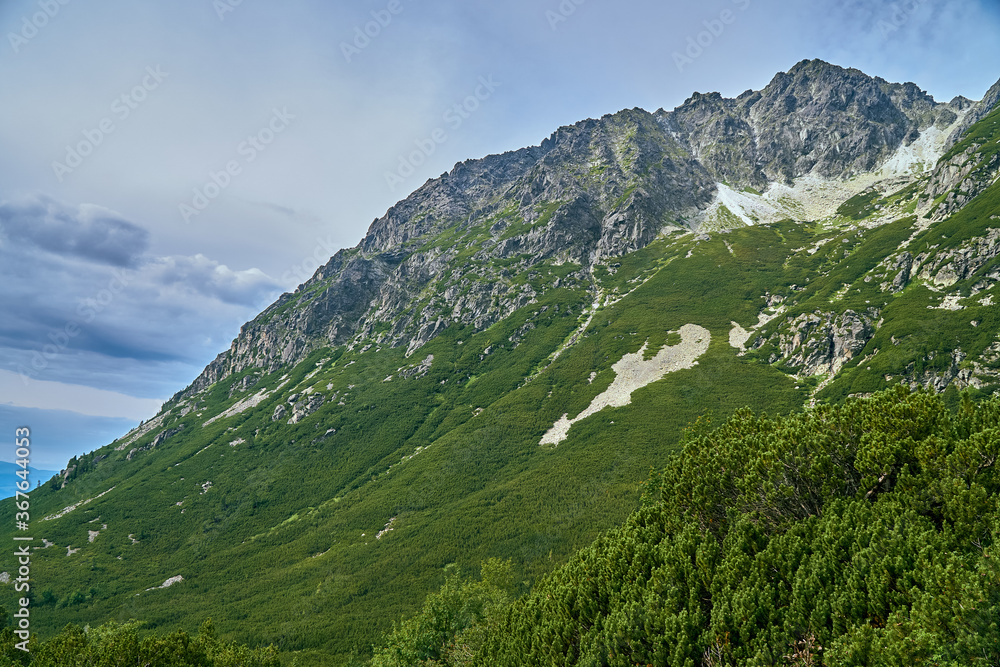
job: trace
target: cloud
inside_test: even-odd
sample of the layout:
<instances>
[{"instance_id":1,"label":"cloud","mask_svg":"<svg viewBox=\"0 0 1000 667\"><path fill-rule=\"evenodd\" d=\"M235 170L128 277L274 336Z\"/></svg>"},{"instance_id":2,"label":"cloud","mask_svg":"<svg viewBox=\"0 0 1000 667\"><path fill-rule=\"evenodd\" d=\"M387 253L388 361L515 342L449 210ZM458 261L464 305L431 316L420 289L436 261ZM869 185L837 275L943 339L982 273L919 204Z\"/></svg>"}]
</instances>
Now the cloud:
<instances>
[{"instance_id":1,"label":"cloud","mask_svg":"<svg viewBox=\"0 0 1000 667\"><path fill-rule=\"evenodd\" d=\"M280 287L275 281L261 271L254 268L241 271L234 271L227 267L200 254L190 257L175 257L159 258L150 262L143 270L144 278L161 287L173 287L186 294L195 293L205 297L213 298L228 304L247 306L258 306L262 298L275 292Z\"/></svg>"},{"instance_id":2,"label":"cloud","mask_svg":"<svg viewBox=\"0 0 1000 667\"><path fill-rule=\"evenodd\" d=\"M204 255L160 257L145 252L147 233L142 227L96 205L69 206L49 198L39 198L31 204L1 204L4 237L0 243L0 312L0 367L32 381L66 382L149 396L151 387L168 396L195 378L203 366L228 345L243 323L253 317L283 291L278 282L256 268L237 270ZM137 373L145 379L146 387L135 381Z\"/></svg>"},{"instance_id":3,"label":"cloud","mask_svg":"<svg viewBox=\"0 0 1000 667\"><path fill-rule=\"evenodd\" d=\"M26 382L15 374L7 371L0 370L0 403L16 407L68 411L83 415L133 420L143 420L157 413L162 403L155 399L142 399L115 392L51 381L34 381Z\"/></svg>"},{"instance_id":4,"label":"cloud","mask_svg":"<svg viewBox=\"0 0 1000 667\"><path fill-rule=\"evenodd\" d=\"M21 202L7 202L0 204L0 232L10 242L36 248L53 254L79 258L95 263L121 267L133 266L149 245L149 233L144 229L127 221L119 214L99 206L84 204L73 208L46 196L37 196Z\"/></svg>"}]
</instances>

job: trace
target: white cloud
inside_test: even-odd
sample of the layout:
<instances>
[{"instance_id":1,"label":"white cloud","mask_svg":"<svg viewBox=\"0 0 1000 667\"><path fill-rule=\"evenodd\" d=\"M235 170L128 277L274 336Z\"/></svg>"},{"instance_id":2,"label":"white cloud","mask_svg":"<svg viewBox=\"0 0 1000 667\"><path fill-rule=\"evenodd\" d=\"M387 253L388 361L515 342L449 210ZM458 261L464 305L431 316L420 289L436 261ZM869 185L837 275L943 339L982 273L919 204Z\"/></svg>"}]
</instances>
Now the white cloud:
<instances>
[{"instance_id":1,"label":"white cloud","mask_svg":"<svg viewBox=\"0 0 1000 667\"><path fill-rule=\"evenodd\" d=\"M143 276L149 283L163 287L173 287L186 294L195 293L230 304L249 306L259 306L262 297L273 294L278 287L275 281L258 269L254 268L235 272L228 267L199 254L191 257L173 257L157 258L148 262L142 269Z\"/></svg>"},{"instance_id":2,"label":"white cloud","mask_svg":"<svg viewBox=\"0 0 1000 667\"><path fill-rule=\"evenodd\" d=\"M148 246L149 232L127 221L118 213L96 205L85 204L75 207L66 206L47 196L35 196L21 201L0 203L0 234L12 243L45 251L52 254L78 258L97 263L115 266L132 266Z\"/></svg>"},{"instance_id":3,"label":"white cloud","mask_svg":"<svg viewBox=\"0 0 1000 667\"><path fill-rule=\"evenodd\" d=\"M6 314L0 322L0 368L37 381L67 382L149 395L151 386L169 386L171 394L193 379L208 361L225 348L244 322L253 317L282 291L277 282L258 269L235 270L204 255L156 257L145 252L147 230L100 207L91 205L69 206L45 197L23 203L0 203L0 229L4 234L0 249L0 311ZM135 376L156 377L158 369L162 377L144 390L136 386Z\"/></svg>"},{"instance_id":4,"label":"white cloud","mask_svg":"<svg viewBox=\"0 0 1000 667\"><path fill-rule=\"evenodd\" d=\"M152 399L143 399L115 392L50 381L26 380L15 373L0 370L0 403L22 408L33 408L51 410L62 410L90 416L117 418L135 420L144 420L158 413L162 401Z\"/></svg>"}]
</instances>

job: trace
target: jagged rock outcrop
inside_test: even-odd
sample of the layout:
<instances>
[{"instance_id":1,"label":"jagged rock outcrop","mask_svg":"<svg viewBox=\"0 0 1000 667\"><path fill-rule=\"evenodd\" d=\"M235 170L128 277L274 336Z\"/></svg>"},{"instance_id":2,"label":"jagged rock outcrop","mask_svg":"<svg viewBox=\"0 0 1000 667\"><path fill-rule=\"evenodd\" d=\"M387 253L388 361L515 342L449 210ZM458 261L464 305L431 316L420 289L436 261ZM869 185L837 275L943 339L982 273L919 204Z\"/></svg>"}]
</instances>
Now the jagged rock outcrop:
<instances>
[{"instance_id":1,"label":"jagged rock outcrop","mask_svg":"<svg viewBox=\"0 0 1000 667\"><path fill-rule=\"evenodd\" d=\"M800 62L786 73L779 73L761 92L747 91L735 99L724 99L717 93L706 95L696 94L672 112L660 112L665 127L676 135L717 180L761 190L774 181L787 182L814 171L823 176L841 178L873 170L904 144L916 139L919 132L933 126L943 129L954 123L965 104L960 97L948 104L940 104L912 83L893 84L852 69L845 69L817 60Z\"/></svg>"},{"instance_id":2,"label":"jagged rock outcrop","mask_svg":"<svg viewBox=\"0 0 1000 667\"><path fill-rule=\"evenodd\" d=\"M936 166L920 202L920 208L926 208L937 202L928 215L935 221L944 219L958 211L984 191L1000 177L1000 153L985 154L982 150L982 144L973 143L953 155L947 156Z\"/></svg>"},{"instance_id":3,"label":"jagged rock outcrop","mask_svg":"<svg viewBox=\"0 0 1000 667\"><path fill-rule=\"evenodd\" d=\"M650 243L668 225L679 226L711 202L715 181L678 141L665 133L652 114L636 109L560 129L540 146L458 164L450 173L429 182L373 223L364 240L356 248L340 251L294 294L285 294L253 321L244 326L229 350L213 361L183 395L193 394L230 375L255 366L268 372L299 360L320 346L350 343L354 339L373 338L382 344L403 345L411 352L455 322L483 329L533 301L537 295L530 282L513 280L545 261L570 262L582 268L566 281L588 282L586 267L602 258L632 252Z\"/></svg>"},{"instance_id":4,"label":"jagged rock outcrop","mask_svg":"<svg viewBox=\"0 0 1000 667\"><path fill-rule=\"evenodd\" d=\"M960 348L942 353L932 352L919 361L925 366L941 358L946 360L946 364L935 364L934 368L918 369L916 362L910 364L907 370L907 376L904 382L913 390L921 387L942 393L951 386L961 391L971 388L979 389L997 382L1000 377L1000 371L989 366L996 364L1000 355L1000 342L985 351L980 360L970 360L964 351Z\"/></svg>"},{"instance_id":5,"label":"jagged rock outcrop","mask_svg":"<svg viewBox=\"0 0 1000 667\"><path fill-rule=\"evenodd\" d=\"M993 228L988 231L986 235L972 239L956 249L948 251L925 253L916 257L913 262L920 267L918 277L941 287L949 287L972 276L989 262L1000 255L1000 228ZM984 276L982 290L996 283L997 276Z\"/></svg>"},{"instance_id":6,"label":"jagged rock outcrop","mask_svg":"<svg viewBox=\"0 0 1000 667\"><path fill-rule=\"evenodd\" d=\"M752 349L758 349L769 343L773 343L778 351L771 356L769 363L780 362L784 365L793 368L802 375L835 374L847 363L863 350L874 335L879 325L879 312L876 308L861 312L847 310L843 313L825 312L806 313L788 318L775 334L759 337L752 345Z\"/></svg>"},{"instance_id":7,"label":"jagged rock outcrop","mask_svg":"<svg viewBox=\"0 0 1000 667\"><path fill-rule=\"evenodd\" d=\"M949 137L946 146L949 150L934 170L920 202L920 209L930 209L928 216L935 221L946 218L962 208L1000 178L1000 154L982 149L988 142L986 136L975 139L965 136L970 128L990 115L1000 104L1000 81L998 81L979 102L974 103Z\"/></svg>"},{"instance_id":8,"label":"jagged rock outcrop","mask_svg":"<svg viewBox=\"0 0 1000 667\"><path fill-rule=\"evenodd\" d=\"M409 379L424 377L431 369L434 359L434 355L428 355L425 359L418 364L413 366L398 368L397 373L400 378Z\"/></svg>"},{"instance_id":9,"label":"jagged rock outcrop","mask_svg":"<svg viewBox=\"0 0 1000 667\"><path fill-rule=\"evenodd\" d=\"M660 119L667 131L684 143L686 147L710 173L716 181L730 183L737 186L765 189L769 181L760 164L755 128L751 126L748 110L752 103L760 99L760 93L748 91L736 99L725 99L718 93L702 94L696 93L681 106L671 112L660 112Z\"/></svg>"},{"instance_id":10,"label":"jagged rock outcrop","mask_svg":"<svg viewBox=\"0 0 1000 667\"><path fill-rule=\"evenodd\" d=\"M911 122L873 79L856 70L842 70L815 61L799 64L790 71L776 76L748 111L758 137L759 159L770 180L789 180L814 170L825 176L849 176L861 171L870 171L897 148L910 132Z\"/></svg>"},{"instance_id":11,"label":"jagged rock outcrop","mask_svg":"<svg viewBox=\"0 0 1000 667\"><path fill-rule=\"evenodd\" d=\"M186 425L180 424L179 426L170 429L166 429L158 434L153 440L150 447L154 448L158 446L168 439L176 435L182 431Z\"/></svg>"},{"instance_id":12,"label":"jagged rock outcrop","mask_svg":"<svg viewBox=\"0 0 1000 667\"><path fill-rule=\"evenodd\" d=\"M971 103L964 98L955 98L970 105L969 112L948 138L948 149L960 142L969 129L988 115L1000 104L1000 80L998 80L979 102Z\"/></svg>"},{"instance_id":13,"label":"jagged rock outcrop","mask_svg":"<svg viewBox=\"0 0 1000 667\"><path fill-rule=\"evenodd\" d=\"M893 267L898 272L892 281L891 291L898 293L904 289L910 281L913 264L913 256L908 252L904 252L899 257Z\"/></svg>"},{"instance_id":14,"label":"jagged rock outcrop","mask_svg":"<svg viewBox=\"0 0 1000 667\"><path fill-rule=\"evenodd\" d=\"M229 398L231 398L236 394L246 392L255 386L260 380L262 376L258 373L254 373L244 377L240 380L236 382L230 387ZM185 412L182 411L181 416L184 416ZM190 412L190 408L185 408L189 410Z\"/></svg>"},{"instance_id":15,"label":"jagged rock outcrop","mask_svg":"<svg viewBox=\"0 0 1000 667\"><path fill-rule=\"evenodd\" d=\"M291 405L291 416L286 423L290 424L294 424L299 422L320 408L325 403L325 397L321 394L313 393L306 396L300 397L296 395L289 397L288 401Z\"/></svg>"},{"instance_id":16,"label":"jagged rock outcrop","mask_svg":"<svg viewBox=\"0 0 1000 667\"><path fill-rule=\"evenodd\" d=\"M126 456L126 460L131 460L136 454L154 449L161 444L179 433L185 428L185 424L181 424L175 428L165 429L156 435L150 443L144 446L130 449Z\"/></svg>"}]
</instances>

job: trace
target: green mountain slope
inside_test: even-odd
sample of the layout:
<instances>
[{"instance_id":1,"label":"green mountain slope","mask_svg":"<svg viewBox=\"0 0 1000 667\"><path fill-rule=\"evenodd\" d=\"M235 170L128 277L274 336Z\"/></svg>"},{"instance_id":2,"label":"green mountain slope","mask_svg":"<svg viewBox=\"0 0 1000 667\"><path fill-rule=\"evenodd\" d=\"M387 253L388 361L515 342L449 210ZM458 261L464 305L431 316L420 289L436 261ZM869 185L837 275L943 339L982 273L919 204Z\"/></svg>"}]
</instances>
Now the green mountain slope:
<instances>
[{"instance_id":1,"label":"green mountain slope","mask_svg":"<svg viewBox=\"0 0 1000 667\"><path fill-rule=\"evenodd\" d=\"M747 387L763 387L750 402L757 409L788 411L804 403L806 392L778 370L741 361L728 343L731 313L752 314L747 298L760 268L780 269L783 254L754 259L723 284L712 277L729 254L723 242L712 242L700 253L658 273L631 296L596 313L582 341L550 364L550 356L579 327L586 293L558 290L496 327L470 337L457 327L429 343L410 361L398 350L320 351L291 372L267 375L244 395L282 386L252 410L202 425L242 395L229 396L228 382L208 392L195 413L176 406L158 433L182 429L145 452L156 436L154 431L117 450L114 444L81 461L63 489L44 489L32 498L38 532L57 546L35 552L33 570L40 585L39 630L100 618L142 618L156 627L196 624L210 615L221 630L242 642L273 643L284 649L315 648L344 651L373 639L440 582L449 563L471 567L489 556L510 557L525 565L519 576L529 581L603 530L621 522L636 505L639 481L672 446L681 428L709 407L723 415L747 404ZM579 412L612 382L611 364L649 341L656 349L692 318L712 330L713 343L699 364L637 392L633 405L580 422L558 448L538 446L541 437L563 412ZM276 409L312 386L336 396L296 425L271 421ZM734 306L713 316L682 295L694 284L704 300L729 300ZM756 248L781 241L774 230L759 228L733 232ZM432 354L434 359L424 377L384 379L417 367ZM41 518L112 489L105 495L54 520ZM167 589L146 591L179 574L186 580ZM686 253L693 240L662 242ZM374 539L393 520L391 532Z\"/></svg>"},{"instance_id":2,"label":"green mountain slope","mask_svg":"<svg viewBox=\"0 0 1000 667\"><path fill-rule=\"evenodd\" d=\"M718 111L695 98L675 115L634 110L562 129L539 147L463 164L392 209L357 248L341 252L305 284L247 324L233 346L151 420L113 444L71 462L65 472L31 495L33 630L49 638L68 623L143 620L147 628L194 631L210 616L224 638L253 646L272 644L301 664L339 664L355 649L363 654L400 617L411 613L456 567L471 571L488 558L510 559L518 593L639 508L641 482L680 445L682 429L707 413L722 421L743 407L776 416L901 384L943 391L953 405L961 388L989 397L1000 383L998 256L995 114L984 118L932 168L848 176L866 156L818 157L819 143L796 147L834 176L798 175L773 146L761 148L769 166L752 179L778 172L801 178L792 185L773 182L766 194L716 183L698 156L708 148L677 127ZM829 100L800 114L803 122L869 123L910 89L884 91L857 74L813 62L776 81L759 99L717 100L725 117L773 127L775 94L829 80L864 90L846 120ZM908 133L934 138L959 120L953 108L922 97L920 118L897 113L878 156L915 149L903 143ZM979 192L943 218L937 189L960 190L968 181ZM730 153L712 148L711 173L748 174ZM0 505L0 526L13 526L12 507ZM13 609L14 590L0 586L3 604ZM705 330L702 347L680 333ZM573 422L561 437L549 437L560 423Z\"/></svg>"},{"instance_id":3,"label":"green mountain slope","mask_svg":"<svg viewBox=\"0 0 1000 667\"><path fill-rule=\"evenodd\" d=\"M495 563L485 566L482 583L450 582L378 649L373 665L642 665L989 665L1000 659L1000 569L997 565L1000 485L994 468L1000 451L1000 399L977 405L967 399L952 413L939 397L898 387L868 400L854 400L786 418L755 417L744 410L713 431L702 423L688 432L683 449L648 483L645 506L619 528L608 532L540 582L525 598L512 603Z\"/></svg>"}]
</instances>

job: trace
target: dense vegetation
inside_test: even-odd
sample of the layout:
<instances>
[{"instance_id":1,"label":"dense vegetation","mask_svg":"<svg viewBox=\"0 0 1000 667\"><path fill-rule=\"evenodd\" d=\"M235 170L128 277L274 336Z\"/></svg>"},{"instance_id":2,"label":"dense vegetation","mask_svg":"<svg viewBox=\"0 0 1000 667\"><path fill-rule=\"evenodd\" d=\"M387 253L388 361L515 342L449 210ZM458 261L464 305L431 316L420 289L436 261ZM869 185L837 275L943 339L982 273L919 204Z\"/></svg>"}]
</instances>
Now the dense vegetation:
<instances>
[{"instance_id":1,"label":"dense vegetation","mask_svg":"<svg viewBox=\"0 0 1000 667\"><path fill-rule=\"evenodd\" d=\"M33 635L26 652L15 646L16 639L10 627L0 631L0 666L5 667L127 667L281 667L274 648L252 649L217 639L213 622L209 620L203 623L197 636L192 637L182 630L165 635L141 636L141 623L133 622L121 624L110 622L95 628L83 628L70 624L59 635L40 643Z\"/></svg>"},{"instance_id":2,"label":"dense vegetation","mask_svg":"<svg viewBox=\"0 0 1000 667\"><path fill-rule=\"evenodd\" d=\"M868 399L854 399L787 417L755 416L744 410L713 431L704 420L686 431L684 449L647 483L644 506L620 528L610 531L539 583L524 599L509 602L495 563L488 566L482 582L450 582L386 640L372 664L381 667L400 665L704 665L996 665L1000 659L1000 479L995 466L1000 450L1000 397L975 405L967 396L953 412L939 396L897 388Z\"/></svg>"}]
</instances>

